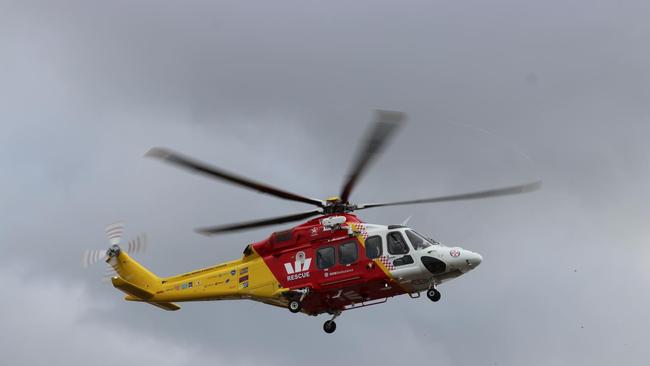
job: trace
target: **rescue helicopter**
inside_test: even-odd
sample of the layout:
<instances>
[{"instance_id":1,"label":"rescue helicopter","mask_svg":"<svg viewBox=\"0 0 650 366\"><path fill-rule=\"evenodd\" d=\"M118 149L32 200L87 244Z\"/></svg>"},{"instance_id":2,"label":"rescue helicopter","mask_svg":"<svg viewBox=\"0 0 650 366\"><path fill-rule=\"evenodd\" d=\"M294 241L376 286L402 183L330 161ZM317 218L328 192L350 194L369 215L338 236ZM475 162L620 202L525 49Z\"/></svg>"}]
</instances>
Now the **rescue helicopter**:
<instances>
[{"instance_id":1,"label":"rescue helicopter","mask_svg":"<svg viewBox=\"0 0 650 366\"><path fill-rule=\"evenodd\" d=\"M153 148L146 155L191 171L283 199L305 203L317 207L312 210L283 216L196 229L200 234L213 235L254 228L308 220L292 228L274 232L263 240L246 245L241 258L167 278L159 277L133 259L130 254L143 250L146 241L141 238L128 242L126 250L120 247L123 230L122 224L111 224L106 230L111 246L106 250L85 251L82 262L87 265L104 260L115 272L111 279L113 286L126 294L125 300L147 303L168 311L180 310L179 302L248 299L270 305L287 308L291 313L302 313L314 316L325 313L332 316L322 326L327 334L336 330L335 319L345 311L383 303L395 296L406 294L416 299L423 291L432 302L441 300L440 285L476 269L482 262L481 254L456 246L447 246L419 233L406 225L382 225L365 223L355 215L356 211L382 207L476 199L532 192L540 187L541 181L489 190L437 197L382 203L352 203L349 198L361 177L405 120L405 113L393 111L376 111L376 117L352 164L339 196L321 200L297 194L229 172L166 148Z\"/></svg>"}]
</instances>

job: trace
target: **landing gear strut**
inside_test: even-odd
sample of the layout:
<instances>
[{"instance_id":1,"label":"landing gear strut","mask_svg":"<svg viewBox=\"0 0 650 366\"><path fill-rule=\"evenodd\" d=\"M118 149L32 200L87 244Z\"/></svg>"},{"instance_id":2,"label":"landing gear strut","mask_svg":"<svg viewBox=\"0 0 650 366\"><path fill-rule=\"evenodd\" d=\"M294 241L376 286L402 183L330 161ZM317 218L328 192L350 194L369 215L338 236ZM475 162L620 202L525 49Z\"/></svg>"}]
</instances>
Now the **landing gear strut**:
<instances>
[{"instance_id":1,"label":"landing gear strut","mask_svg":"<svg viewBox=\"0 0 650 366\"><path fill-rule=\"evenodd\" d=\"M336 330L336 324L333 320L339 316L342 313L338 312L333 315L332 319L326 321L323 326L324 331L329 334L332 333Z\"/></svg>"},{"instance_id":2,"label":"landing gear strut","mask_svg":"<svg viewBox=\"0 0 650 366\"><path fill-rule=\"evenodd\" d=\"M309 288L305 288L297 290L292 294L293 299L290 299L288 303L288 309L293 313L297 313L301 311L302 307L302 303L306 296L309 294L310 290ZM300 296L297 300L295 294L300 294Z\"/></svg>"},{"instance_id":3,"label":"landing gear strut","mask_svg":"<svg viewBox=\"0 0 650 366\"><path fill-rule=\"evenodd\" d=\"M427 291L427 296L431 301L436 302L440 300L441 298L441 293L437 290L438 289L432 288L428 290Z\"/></svg>"}]
</instances>

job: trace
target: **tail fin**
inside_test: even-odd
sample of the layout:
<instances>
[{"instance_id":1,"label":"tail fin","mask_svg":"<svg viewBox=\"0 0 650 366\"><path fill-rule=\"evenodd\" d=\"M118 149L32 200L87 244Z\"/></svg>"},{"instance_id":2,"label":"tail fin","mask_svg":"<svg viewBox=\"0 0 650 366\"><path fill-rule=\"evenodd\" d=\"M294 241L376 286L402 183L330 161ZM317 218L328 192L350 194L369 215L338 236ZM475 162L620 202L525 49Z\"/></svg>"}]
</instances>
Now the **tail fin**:
<instances>
[{"instance_id":1,"label":"tail fin","mask_svg":"<svg viewBox=\"0 0 650 366\"><path fill-rule=\"evenodd\" d=\"M124 251L120 250L117 255L109 255L108 264L112 266L122 279L133 285L150 293L154 293L162 287L161 279L132 258Z\"/></svg>"},{"instance_id":2,"label":"tail fin","mask_svg":"<svg viewBox=\"0 0 650 366\"><path fill-rule=\"evenodd\" d=\"M109 252L109 258L107 262L112 266L120 277L113 277L111 281L114 287L127 294L125 299L131 301L142 301L158 307L165 310L172 311L180 309L178 305L167 302L158 302L150 301L154 296L154 294L162 288L162 283L161 279L129 256L126 252L119 250L117 254Z\"/></svg>"}]
</instances>

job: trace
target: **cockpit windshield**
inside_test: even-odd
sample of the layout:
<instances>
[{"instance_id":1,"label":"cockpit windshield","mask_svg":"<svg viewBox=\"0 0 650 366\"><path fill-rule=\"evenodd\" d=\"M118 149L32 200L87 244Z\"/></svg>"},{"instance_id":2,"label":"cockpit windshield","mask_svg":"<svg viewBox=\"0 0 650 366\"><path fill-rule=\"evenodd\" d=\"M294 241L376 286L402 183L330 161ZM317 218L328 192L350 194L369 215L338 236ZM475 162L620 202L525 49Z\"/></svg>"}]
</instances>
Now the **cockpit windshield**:
<instances>
[{"instance_id":1,"label":"cockpit windshield","mask_svg":"<svg viewBox=\"0 0 650 366\"><path fill-rule=\"evenodd\" d=\"M427 238L420 234L412 230L405 230L406 234L415 250L423 249L439 243L432 239Z\"/></svg>"}]
</instances>

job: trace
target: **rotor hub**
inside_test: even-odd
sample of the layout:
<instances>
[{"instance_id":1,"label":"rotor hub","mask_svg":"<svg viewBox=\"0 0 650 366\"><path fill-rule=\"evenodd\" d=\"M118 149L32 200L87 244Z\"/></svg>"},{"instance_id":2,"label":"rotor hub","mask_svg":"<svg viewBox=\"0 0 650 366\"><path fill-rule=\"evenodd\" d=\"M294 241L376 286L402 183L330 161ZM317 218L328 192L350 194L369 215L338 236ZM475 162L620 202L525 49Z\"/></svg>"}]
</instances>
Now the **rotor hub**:
<instances>
[{"instance_id":1,"label":"rotor hub","mask_svg":"<svg viewBox=\"0 0 650 366\"><path fill-rule=\"evenodd\" d=\"M113 245L106 251L106 255L110 258L112 258L118 256L121 251L121 249L117 244Z\"/></svg>"},{"instance_id":2,"label":"rotor hub","mask_svg":"<svg viewBox=\"0 0 650 366\"><path fill-rule=\"evenodd\" d=\"M344 213L348 213L353 211L358 207L355 205L350 205L349 202L344 202L340 197L336 196L337 197L331 197L326 200L324 205L322 209L323 213L327 215Z\"/></svg>"}]
</instances>

